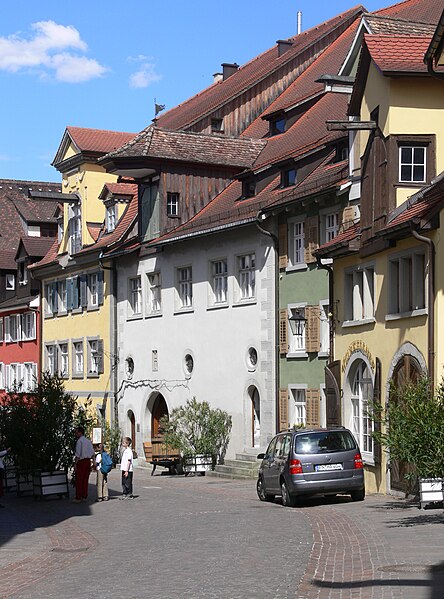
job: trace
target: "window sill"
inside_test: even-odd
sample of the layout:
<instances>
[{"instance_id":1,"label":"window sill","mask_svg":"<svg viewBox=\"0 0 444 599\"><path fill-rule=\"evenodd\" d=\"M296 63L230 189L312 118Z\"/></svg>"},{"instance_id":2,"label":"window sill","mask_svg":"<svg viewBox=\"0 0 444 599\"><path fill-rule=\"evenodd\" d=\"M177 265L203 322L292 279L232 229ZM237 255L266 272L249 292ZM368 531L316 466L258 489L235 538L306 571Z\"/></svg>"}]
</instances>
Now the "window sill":
<instances>
[{"instance_id":1,"label":"window sill","mask_svg":"<svg viewBox=\"0 0 444 599\"><path fill-rule=\"evenodd\" d=\"M72 374L71 378L74 379L84 379L84 375L79 373L74 373L76 374Z\"/></svg>"},{"instance_id":2,"label":"window sill","mask_svg":"<svg viewBox=\"0 0 444 599\"><path fill-rule=\"evenodd\" d=\"M99 374L93 373L88 373L87 376L88 379L97 379L101 376Z\"/></svg>"},{"instance_id":3,"label":"window sill","mask_svg":"<svg viewBox=\"0 0 444 599\"><path fill-rule=\"evenodd\" d=\"M207 310L215 310L228 308L229 306L228 302L220 302L222 303L217 303L211 304L207 306Z\"/></svg>"},{"instance_id":4,"label":"window sill","mask_svg":"<svg viewBox=\"0 0 444 599\"><path fill-rule=\"evenodd\" d=\"M305 351L299 351L295 352L290 352L286 354L287 359L288 358L299 359L307 359L308 357L308 353Z\"/></svg>"},{"instance_id":5,"label":"window sill","mask_svg":"<svg viewBox=\"0 0 444 599\"><path fill-rule=\"evenodd\" d=\"M319 351L318 354L318 358L328 358L329 356L329 351Z\"/></svg>"},{"instance_id":6,"label":"window sill","mask_svg":"<svg viewBox=\"0 0 444 599\"><path fill-rule=\"evenodd\" d=\"M98 306L100 305L94 305L92 306L87 306L87 311L90 312L94 311L98 311L100 307Z\"/></svg>"},{"instance_id":7,"label":"window sill","mask_svg":"<svg viewBox=\"0 0 444 599\"><path fill-rule=\"evenodd\" d=\"M64 310L57 312L57 316L64 317L62 316L67 316L68 314L69 313L65 310Z\"/></svg>"},{"instance_id":8,"label":"window sill","mask_svg":"<svg viewBox=\"0 0 444 599\"><path fill-rule=\"evenodd\" d=\"M322 264L324 265L328 265L333 263L333 259L331 258L322 258ZM326 243L326 241L325 241L321 243Z\"/></svg>"},{"instance_id":9,"label":"window sill","mask_svg":"<svg viewBox=\"0 0 444 599\"><path fill-rule=\"evenodd\" d=\"M373 316L372 318L367 318L360 320L352 320L344 321L342 324L342 328L354 327L359 326L363 326L368 324L372 324L376 322L376 320Z\"/></svg>"},{"instance_id":10,"label":"window sill","mask_svg":"<svg viewBox=\"0 0 444 599\"><path fill-rule=\"evenodd\" d=\"M157 318L162 316L162 312L160 310L159 312L155 312L149 313L145 315L145 318Z\"/></svg>"},{"instance_id":11,"label":"window sill","mask_svg":"<svg viewBox=\"0 0 444 599\"><path fill-rule=\"evenodd\" d=\"M137 320L141 320L143 317L143 315L141 314L135 314L131 315L127 315L127 321Z\"/></svg>"},{"instance_id":12,"label":"window sill","mask_svg":"<svg viewBox=\"0 0 444 599\"><path fill-rule=\"evenodd\" d=\"M286 267L285 272L289 272L305 270L309 267L308 266L306 263L298 263L300 264L291 265Z\"/></svg>"},{"instance_id":13,"label":"window sill","mask_svg":"<svg viewBox=\"0 0 444 599\"><path fill-rule=\"evenodd\" d=\"M77 314L81 314L83 312L83 308L81 307L77 307L79 308L72 309L71 313L74 315Z\"/></svg>"},{"instance_id":14,"label":"window sill","mask_svg":"<svg viewBox=\"0 0 444 599\"><path fill-rule=\"evenodd\" d=\"M194 307L190 306L190 307L177 308L174 312L175 315L190 313L193 313L194 311Z\"/></svg>"},{"instance_id":15,"label":"window sill","mask_svg":"<svg viewBox=\"0 0 444 599\"><path fill-rule=\"evenodd\" d=\"M407 318L426 315L428 314L428 309L426 308L422 308L424 309L419 309L408 312L387 314L385 317L386 322L387 321L398 320L403 318Z\"/></svg>"},{"instance_id":16,"label":"window sill","mask_svg":"<svg viewBox=\"0 0 444 599\"><path fill-rule=\"evenodd\" d=\"M248 299L240 300L234 303L233 302L233 307L237 307L245 305L252 305L257 303L257 302L256 298L250 298Z\"/></svg>"},{"instance_id":17,"label":"window sill","mask_svg":"<svg viewBox=\"0 0 444 599\"><path fill-rule=\"evenodd\" d=\"M45 319L49 319L54 318L54 314L50 313L45 313L44 317Z\"/></svg>"}]
</instances>

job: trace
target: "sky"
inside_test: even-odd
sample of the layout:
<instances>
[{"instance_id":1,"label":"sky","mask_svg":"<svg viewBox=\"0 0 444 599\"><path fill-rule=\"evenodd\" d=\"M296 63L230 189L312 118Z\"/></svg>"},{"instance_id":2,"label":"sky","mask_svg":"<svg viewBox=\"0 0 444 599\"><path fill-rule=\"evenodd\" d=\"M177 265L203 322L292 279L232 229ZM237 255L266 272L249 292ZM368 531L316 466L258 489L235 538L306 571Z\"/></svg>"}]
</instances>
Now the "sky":
<instances>
[{"instance_id":1,"label":"sky","mask_svg":"<svg viewBox=\"0 0 444 599\"><path fill-rule=\"evenodd\" d=\"M61 176L51 164L67 125L136 133L149 125L154 116L154 102L171 108L209 86L223 62L243 64L274 45L276 41L296 35L297 12L302 11L302 29L306 30L356 5L352 0L217 0L106 0L16 0L2 3L2 16L0 20L0 178L39 181L61 181ZM370 12L396 2L389 0L367 0L364 5Z\"/></svg>"}]
</instances>

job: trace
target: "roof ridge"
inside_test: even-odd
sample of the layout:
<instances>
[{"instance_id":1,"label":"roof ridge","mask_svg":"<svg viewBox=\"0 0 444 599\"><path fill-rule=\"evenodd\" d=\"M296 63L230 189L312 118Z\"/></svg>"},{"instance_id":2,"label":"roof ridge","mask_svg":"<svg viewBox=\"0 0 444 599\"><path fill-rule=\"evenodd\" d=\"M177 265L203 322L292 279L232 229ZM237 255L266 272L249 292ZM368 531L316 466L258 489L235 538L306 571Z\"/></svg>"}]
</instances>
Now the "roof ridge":
<instances>
[{"instance_id":1,"label":"roof ridge","mask_svg":"<svg viewBox=\"0 0 444 599\"><path fill-rule=\"evenodd\" d=\"M87 131L91 132L96 131L94 132L110 133L121 134L130 135L134 135L134 132L119 131L104 129L93 128L85 127L71 126L67 126L66 129L68 130Z\"/></svg>"}]
</instances>

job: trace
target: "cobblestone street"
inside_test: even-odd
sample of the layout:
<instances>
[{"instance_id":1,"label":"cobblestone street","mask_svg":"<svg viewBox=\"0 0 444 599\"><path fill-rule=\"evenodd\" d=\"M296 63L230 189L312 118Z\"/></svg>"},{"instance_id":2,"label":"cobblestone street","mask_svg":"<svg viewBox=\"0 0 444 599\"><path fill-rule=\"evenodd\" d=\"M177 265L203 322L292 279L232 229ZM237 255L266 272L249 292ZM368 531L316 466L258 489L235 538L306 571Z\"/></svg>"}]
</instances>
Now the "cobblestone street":
<instances>
[{"instance_id":1,"label":"cobblestone street","mask_svg":"<svg viewBox=\"0 0 444 599\"><path fill-rule=\"evenodd\" d=\"M0 510L0 597L21 599L75 597L100 599L124 596L129 599L157 598L162 599L194 598L210 599L279 598L314 599L353 598L436 599L444 597L444 520L441 509L421 510L401 500L372 495L362 503L353 503L346 497L303 501L294 509L283 508L278 500L273 504L262 503L257 499L253 481L236 481L202 477L150 476L146 469L135 472L136 499L124 502L116 500L120 492L118 472L113 472L110 478L112 497L108 503L71 504L64 500L48 500L40 503L10 494L3 499L7 509Z\"/></svg>"}]
</instances>

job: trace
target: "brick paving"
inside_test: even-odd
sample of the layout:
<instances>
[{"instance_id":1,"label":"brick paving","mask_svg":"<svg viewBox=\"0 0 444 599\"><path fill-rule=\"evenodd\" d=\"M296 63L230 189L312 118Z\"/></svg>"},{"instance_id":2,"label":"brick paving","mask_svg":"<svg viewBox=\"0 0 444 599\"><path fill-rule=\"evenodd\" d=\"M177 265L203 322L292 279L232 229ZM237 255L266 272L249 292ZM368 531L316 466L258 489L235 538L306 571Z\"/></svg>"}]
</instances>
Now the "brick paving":
<instances>
[{"instance_id":1,"label":"brick paving","mask_svg":"<svg viewBox=\"0 0 444 599\"><path fill-rule=\"evenodd\" d=\"M136 476L137 499L129 502L111 501L107 503L73 505L63 501L32 502L30 498L6 497L7 508L0 511L0 598L39 599L84 597L97 599L121 596L123 578L128 599L156 598L163 599L289 599L444 599L444 521L442 509L422 510L399 499L371 495L364 502L354 503L344 497L303 501L295 509L283 508L277 500L274 504L260 503L255 496L254 483L247 481L222 481L214 478L150 477L147 472L138 470ZM107 563L106 575L84 577L86 572L101 571ZM118 473L113 473L111 488L118 492Z\"/></svg>"}]
</instances>

